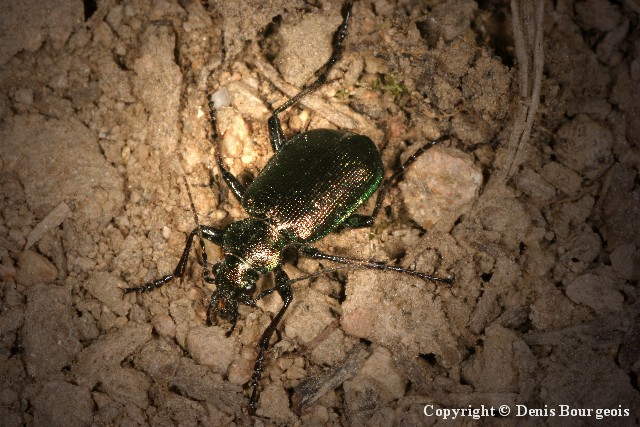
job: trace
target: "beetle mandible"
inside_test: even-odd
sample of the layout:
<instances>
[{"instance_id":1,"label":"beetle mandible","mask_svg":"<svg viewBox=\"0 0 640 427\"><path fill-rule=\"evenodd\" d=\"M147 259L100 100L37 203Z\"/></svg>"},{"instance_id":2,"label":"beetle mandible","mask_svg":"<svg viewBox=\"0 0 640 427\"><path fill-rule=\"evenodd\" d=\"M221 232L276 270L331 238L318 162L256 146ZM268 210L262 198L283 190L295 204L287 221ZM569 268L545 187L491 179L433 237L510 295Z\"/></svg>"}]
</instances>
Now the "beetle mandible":
<instances>
[{"instance_id":1,"label":"beetle mandible","mask_svg":"<svg viewBox=\"0 0 640 427\"><path fill-rule=\"evenodd\" d=\"M183 276L195 236L200 240L204 265L203 281L217 285L207 309L207 325L212 324L212 313L232 323L227 336L232 333L238 318L238 304L255 306L257 300L276 291L284 303L259 340L259 351L249 385L252 389L249 401L249 412L255 412L259 394L259 382L265 363L265 354L272 336L293 298L291 281L282 267L284 249L295 248L300 256L369 268L399 272L433 282L452 283L452 277L444 278L379 262L323 253L310 245L340 227L356 228L371 227L380 210L388 187L401 176L406 167L427 149L448 137L444 136L422 147L406 161L395 174L383 181L384 168L379 151L368 137L341 130L319 129L311 130L286 139L278 115L324 84L332 67L341 57L354 1L348 0L342 8L343 21L334 35L330 60L319 70L316 80L273 111L268 121L269 138L274 154L265 167L250 185L245 186L227 168L223 162L213 103L209 97L210 119L213 141L216 147L216 162L225 183L247 213L249 218L231 223L223 229L199 224L188 236L184 250L173 273L139 287L127 288L125 292L148 292ZM224 259L208 271L204 239L223 247ZM370 216L353 212L379 188L374 210ZM255 295L257 279L271 272L274 276L274 286Z\"/></svg>"}]
</instances>

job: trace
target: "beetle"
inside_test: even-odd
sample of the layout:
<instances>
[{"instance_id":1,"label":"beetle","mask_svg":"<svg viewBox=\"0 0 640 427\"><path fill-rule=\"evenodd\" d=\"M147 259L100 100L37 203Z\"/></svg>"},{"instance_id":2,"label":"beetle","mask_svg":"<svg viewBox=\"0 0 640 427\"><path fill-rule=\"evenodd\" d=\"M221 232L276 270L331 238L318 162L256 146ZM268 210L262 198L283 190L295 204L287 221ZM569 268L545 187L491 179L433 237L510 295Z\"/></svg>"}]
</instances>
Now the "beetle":
<instances>
[{"instance_id":1,"label":"beetle","mask_svg":"<svg viewBox=\"0 0 640 427\"><path fill-rule=\"evenodd\" d=\"M372 141L366 136L340 130L322 129L309 130L286 140L278 115L324 84L332 67L341 57L354 1L348 0L342 8L343 20L333 37L331 58L319 71L315 81L274 110L268 121L269 138L274 154L252 183L244 186L223 163L213 100L209 97L211 133L216 149L216 162L225 183L247 213L248 218L233 222L223 229L199 224L188 236L184 250L173 273L139 287L127 288L125 292L148 292L183 276L194 240L198 236L202 249L201 254L204 264L203 280L216 286L207 309L207 324L212 325L212 314L231 322L227 337L233 332L238 318L238 304L255 306L258 300L274 292L280 295L283 305L260 337L257 358L249 385L252 389L249 400L249 413L255 413L259 396L259 383L265 364L265 354L272 336L293 298L291 284L299 279L290 279L283 269L283 252L290 248L297 249L299 256L374 269L394 271L434 282L452 283L453 277L440 277L375 261L326 254L311 245L337 229L372 227L381 208L384 197L389 187L418 156L447 137L442 137L420 148L389 178L383 181L384 169L380 153ZM204 239L223 247L224 259L208 270ZM268 272L274 275L274 287L255 294L257 280ZM375 207L371 215L354 213L378 189Z\"/></svg>"}]
</instances>

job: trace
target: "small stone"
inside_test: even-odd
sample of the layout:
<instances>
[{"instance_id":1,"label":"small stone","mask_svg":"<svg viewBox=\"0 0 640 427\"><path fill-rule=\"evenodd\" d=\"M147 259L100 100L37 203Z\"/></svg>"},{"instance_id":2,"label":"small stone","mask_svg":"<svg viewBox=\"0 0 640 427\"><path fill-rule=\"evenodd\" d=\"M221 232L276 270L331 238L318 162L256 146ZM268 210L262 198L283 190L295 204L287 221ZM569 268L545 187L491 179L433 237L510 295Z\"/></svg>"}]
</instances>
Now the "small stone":
<instances>
[{"instance_id":1,"label":"small stone","mask_svg":"<svg viewBox=\"0 0 640 427\"><path fill-rule=\"evenodd\" d=\"M640 281L640 252L634 244L624 244L616 247L610 254L611 263L613 268L619 276L627 280L634 281Z\"/></svg>"},{"instance_id":2,"label":"small stone","mask_svg":"<svg viewBox=\"0 0 640 427\"><path fill-rule=\"evenodd\" d=\"M114 28L116 31L121 24L124 14L124 6L118 5L110 9L106 17L106 22L113 28Z\"/></svg>"},{"instance_id":3,"label":"small stone","mask_svg":"<svg viewBox=\"0 0 640 427\"><path fill-rule=\"evenodd\" d=\"M555 196L555 190L551 184L547 182L544 178L530 168L526 167L519 174L516 182L517 188L529 197L546 201L552 200Z\"/></svg>"},{"instance_id":4,"label":"small stone","mask_svg":"<svg viewBox=\"0 0 640 427\"><path fill-rule=\"evenodd\" d=\"M231 81L227 87L230 94L232 103L237 110L247 114L252 118L258 120L265 120L270 115L270 111L265 106L257 91L248 85L240 81Z\"/></svg>"},{"instance_id":5,"label":"small stone","mask_svg":"<svg viewBox=\"0 0 640 427\"><path fill-rule=\"evenodd\" d=\"M16 102L24 104L28 106L32 104L34 99L33 96L33 90L30 88L21 88L16 90L14 94L14 98Z\"/></svg>"},{"instance_id":6,"label":"small stone","mask_svg":"<svg viewBox=\"0 0 640 427\"><path fill-rule=\"evenodd\" d=\"M43 218L63 201L74 207L73 211L86 222L84 234L103 229L122 208L124 200L123 180L114 167L108 163L100 149L95 132L76 119L70 117L61 120L35 115L20 115L0 130L0 157L16 159L16 171L24 188L24 194L31 211L38 217Z\"/></svg>"},{"instance_id":7,"label":"small stone","mask_svg":"<svg viewBox=\"0 0 640 427\"><path fill-rule=\"evenodd\" d=\"M469 28L478 8L478 4L474 1L466 0L455 0L437 4L431 11L426 19L422 20L419 27L422 36L427 38L431 45L435 45L440 37L445 41L449 42L457 37L462 36Z\"/></svg>"},{"instance_id":8,"label":"small stone","mask_svg":"<svg viewBox=\"0 0 640 427\"><path fill-rule=\"evenodd\" d=\"M365 71L370 74L387 74L389 70L389 63L382 58L377 57L372 55L366 55L364 58L364 63Z\"/></svg>"},{"instance_id":9,"label":"small stone","mask_svg":"<svg viewBox=\"0 0 640 427\"><path fill-rule=\"evenodd\" d=\"M286 371L286 375L287 379L292 380L299 380L306 377L306 370L300 367L296 366L292 366L291 368Z\"/></svg>"},{"instance_id":10,"label":"small stone","mask_svg":"<svg viewBox=\"0 0 640 427\"><path fill-rule=\"evenodd\" d=\"M587 273L577 278L567 286L566 293L569 298L575 303L585 305L591 308L599 314L607 314L613 312L621 312L623 308L624 298L622 294L615 288L615 284L611 278L605 275L596 275L592 273Z\"/></svg>"},{"instance_id":11,"label":"small stone","mask_svg":"<svg viewBox=\"0 0 640 427\"><path fill-rule=\"evenodd\" d=\"M577 201L563 204L561 208L557 210L552 218L552 223L554 228L554 232L557 238L564 239L569 239L573 229L578 227L580 228L584 227L584 223L591 214L595 201L591 195L587 194L578 200Z\"/></svg>"},{"instance_id":12,"label":"small stone","mask_svg":"<svg viewBox=\"0 0 640 427\"><path fill-rule=\"evenodd\" d=\"M119 316L126 316L132 306L128 299L123 299L123 292L120 288L124 286L120 280L109 273L105 272L98 272L89 277L83 286L91 295Z\"/></svg>"},{"instance_id":13,"label":"small stone","mask_svg":"<svg viewBox=\"0 0 640 427\"><path fill-rule=\"evenodd\" d=\"M394 364L391 352L383 347L376 347L371 355L365 362L359 373L369 378L371 382L377 386L381 399L388 402L401 398L405 393L407 383L407 379L401 374Z\"/></svg>"},{"instance_id":14,"label":"small stone","mask_svg":"<svg viewBox=\"0 0 640 427\"><path fill-rule=\"evenodd\" d=\"M557 132L557 138L556 153L559 161L573 170L589 179L595 179L604 173L613 161L612 153L613 135L611 131L584 115L578 115L572 120L563 124Z\"/></svg>"},{"instance_id":15,"label":"small stone","mask_svg":"<svg viewBox=\"0 0 640 427\"><path fill-rule=\"evenodd\" d=\"M542 282L535 285L534 290L535 297L530 307L529 313L529 317L534 330L553 330L565 328L571 324L571 319L574 307L570 300L557 288L549 283Z\"/></svg>"},{"instance_id":16,"label":"small stone","mask_svg":"<svg viewBox=\"0 0 640 427\"><path fill-rule=\"evenodd\" d=\"M276 381L268 385L262 390L258 408L256 412L260 417L264 417L278 424L282 424L291 423L295 418L295 416L289 408L289 397L286 391L280 382Z\"/></svg>"},{"instance_id":17,"label":"small stone","mask_svg":"<svg viewBox=\"0 0 640 427\"><path fill-rule=\"evenodd\" d=\"M605 63L616 57L614 54L619 46L627 36L630 24L628 19L624 19L621 25L616 26L613 30L609 31L602 41L597 45L596 52L600 60Z\"/></svg>"},{"instance_id":18,"label":"small stone","mask_svg":"<svg viewBox=\"0 0 640 427\"><path fill-rule=\"evenodd\" d=\"M449 221L452 226L456 219L467 210L477 195L482 182L482 174L479 168L475 166L471 158L455 149L447 149L436 147L429 150L417 159L414 165L406 171L403 181L398 184L402 192L407 211L413 220L426 229L441 220Z\"/></svg>"},{"instance_id":19,"label":"small stone","mask_svg":"<svg viewBox=\"0 0 640 427\"><path fill-rule=\"evenodd\" d=\"M339 363L347 356L347 347L349 339L345 337L344 333L341 329L337 329L331 333L321 342L314 349L311 354L311 359L313 362L321 365L332 366Z\"/></svg>"},{"instance_id":20,"label":"small stone","mask_svg":"<svg viewBox=\"0 0 640 427\"><path fill-rule=\"evenodd\" d=\"M131 322L124 327L115 332L101 336L87 347L83 349L78 357L74 366L73 373L77 383L92 388L115 369L119 369L120 365L125 358L129 356L146 343L151 337L151 327L147 324L138 324Z\"/></svg>"},{"instance_id":21,"label":"small stone","mask_svg":"<svg viewBox=\"0 0 640 427\"><path fill-rule=\"evenodd\" d=\"M155 316L151 319L151 323L153 327L161 336L174 337L176 333L176 325L171 316L164 314L160 314Z\"/></svg>"},{"instance_id":22,"label":"small stone","mask_svg":"<svg viewBox=\"0 0 640 427\"><path fill-rule=\"evenodd\" d=\"M569 258L588 263L594 261L600 253L602 243L599 235L591 230L585 230L573 240L573 247L569 250L568 255Z\"/></svg>"},{"instance_id":23,"label":"small stone","mask_svg":"<svg viewBox=\"0 0 640 427\"><path fill-rule=\"evenodd\" d=\"M231 99L230 91L226 87L222 87L211 95L211 100L213 103L216 110L224 107L228 107L230 104L230 97Z\"/></svg>"},{"instance_id":24,"label":"small stone","mask_svg":"<svg viewBox=\"0 0 640 427\"><path fill-rule=\"evenodd\" d=\"M222 148L223 156L233 159L240 157L242 153L244 144L249 138L249 130L246 123L240 114L235 112L233 108L228 107L226 108L221 108L217 110L218 127L219 131L222 136Z\"/></svg>"},{"instance_id":25,"label":"small stone","mask_svg":"<svg viewBox=\"0 0 640 427\"><path fill-rule=\"evenodd\" d=\"M216 372L223 375L226 374L229 367L239 351L239 343L235 335L227 337L224 329L217 326L199 326L190 330L187 335L186 344L193 358L200 364L211 367Z\"/></svg>"},{"instance_id":26,"label":"small stone","mask_svg":"<svg viewBox=\"0 0 640 427\"><path fill-rule=\"evenodd\" d=\"M329 413L326 407L322 406L313 406L306 412L301 415L301 419L304 425L326 425L329 421Z\"/></svg>"},{"instance_id":27,"label":"small stone","mask_svg":"<svg viewBox=\"0 0 640 427\"><path fill-rule=\"evenodd\" d=\"M601 230L604 238L610 248L615 248L622 244L634 244L640 247L640 187L628 192L618 186L614 183L606 196L604 200L604 208L605 226Z\"/></svg>"},{"instance_id":28,"label":"small stone","mask_svg":"<svg viewBox=\"0 0 640 427\"><path fill-rule=\"evenodd\" d=\"M308 344L318 336L335 319L331 313L331 308L327 302L327 297L314 291L307 291L306 295L302 295L294 301L293 306L290 310L290 316L295 318L297 322L287 322L284 327L284 332L287 337L291 339L296 339L303 344Z\"/></svg>"},{"instance_id":29,"label":"small stone","mask_svg":"<svg viewBox=\"0 0 640 427\"><path fill-rule=\"evenodd\" d=\"M168 226L163 226L162 231L162 235L165 240L169 240L169 239L171 236L171 228L167 227Z\"/></svg>"},{"instance_id":30,"label":"small stone","mask_svg":"<svg viewBox=\"0 0 640 427\"><path fill-rule=\"evenodd\" d=\"M15 54L23 50L34 52L39 48L45 40L49 41L54 49L59 49L64 42L83 20L83 8L73 1L65 1L56 3L54 7L39 10L36 3L28 1L22 1L13 3L3 3L0 18L0 30L3 40L0 50L0 66L4 66Z\"/></svg>"},{"instance_id":31,"label":"small stone","mask_svg":"<svg viewBox=\"0 0 640 427\"><path fill-rule=\"evenodd\" d=\"M579 174L557 162L551 162L544 165L542 169L542 177L556 188L566 194L571 195L576 194L581 189L582 181Z\"/></svg>"},{"instance_id":32,"label":"small stone","mask_svg":"<svg viewBox=\"0 0 640 427\"><path fill-rule=\"evenodd\" d=\"M16 279L18 283L28 286L32 286L38 284L46 284L54 282L57 278L58 272L55 266L45 257L31 250L24 250L20 256L19 261L19 266L17 272Z\"/></svg>"},{"instance_id":33,"label":"small stone","mask_svg":"<svg viewBox=\"0 0 640 427\"><path fill-rule=\"evenodd\" d=\"M99 21L96 25L94 29L94 40L98 42L101 46L107 48L111 46L113 42L113 33L111 29L107 23L103 21Z\"/></svg>"},{"instance_id":34,"label":"small stone","mask_svg":"<svg viewBox=\"0 0 640 427\"><path fill-rule=\"evenodd\" d=\"M350 276L346 291L346 299L342 306L341 326L344 332L352 336L362 338L388 347L400 344L407 354L434 354L440 365L447 367L453 366L460 362L461 356L440 299L425 291L424 286L410 286L412 280L417 284L419 279L408 279L403 275L387 273L384 282L378 278L385 273L370 270L354 271Z\"/></svg>"},{"instance_id":35,"label":"small stone","mask_svg":"<svg viewBox=\"0 0 640 427\"><path fill-rule=\"evenodd\" d=\"M161 383L166 384L176 378L176 372L181 366L182 348L168 345L168 340L152 340L141 348L136 357L135 368L140 370L145 373L156 383Z\"/></svg>"},{"instance_id":36,"label":"small stone","mask_svg":"<svg viewBox=\"0 0 640 427\"><path fill-rule=\"evenodd\" d=\"M242 357L235 358L229 368L228 371L227 377L229 381L234 384L241 385L246 384L252 377L255 360L252 358L256 356L251 355L254 356L250 359Z\"/></svg>"},{"instance_id":37,"label":"small stone","mask_svg":"<svg viewBox=\"0 0 640 427\"><path fill-rule=\"evenodd\" d=\"M518 339L514 332L495 324L486 329L483 345L476 350L474 355L462 364L462 376L468 383L472 384L477 391L490 392L517 392L517 370L514 364L514 357L512 343ZM495 372L500 372L500 375L495 375Z\"/></svg>"},{"instance_id":38,"label":"small stone","mask_svg":"<svg viewBox=\"0 0 640 427\"><path fill-rule=\"evenodd\" d=\"M114 400L124 404L132 403L140 408L145 409L148 405L148 399L147 395L150 387L150 379L143 373L134 369L116 367L110 371L108 375L102 375L101 388Z\"/></svg>"}]
</instances>

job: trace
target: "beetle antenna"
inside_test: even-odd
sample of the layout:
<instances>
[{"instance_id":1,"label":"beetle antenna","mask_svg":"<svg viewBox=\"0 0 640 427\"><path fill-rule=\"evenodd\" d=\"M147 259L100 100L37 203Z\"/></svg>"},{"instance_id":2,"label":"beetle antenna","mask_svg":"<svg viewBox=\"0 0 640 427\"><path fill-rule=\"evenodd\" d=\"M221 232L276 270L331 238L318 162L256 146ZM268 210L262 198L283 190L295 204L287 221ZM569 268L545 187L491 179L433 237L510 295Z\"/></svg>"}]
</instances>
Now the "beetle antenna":
<instances>
[{"instance_id":1,"label":"beetle antenna","mask_svg":"<svg viewBox=\"0 0 640 427\"><path fill-rule=\"evenodd\" d=\"M183 173L182 177L186 188L189 201L192 212L193 213L194 221L199 231L199 237L201 237L200 226L199 220L193 199L188 182L185 175Z\"/></svg>"},{"instance_id":2,"label":"beetle antenna","mask_svg":"<svg viewBox=\"0 0 640 427\"><path fill-rule=\"evenodd\" d=\"M327 274L331 273L335 271L347 269L355 269L359 266L347 265L338 266L326 268L314 273L312 273L290 279L288 281L289 284L308 279L321 276Z\"/></svg>"},{"instance_id":3,"label":"beetle antenna","mask_svg":"<svg viewBox=\"0 0 640 427\"><path fill-rule=\"evenodd\" d=\"M182 177L185 185L187 193L195 224L198 231L198 236L202 251L203 255L205 254L205 247L204 240L202 234L202 229L199 220L197 212L188 181L183 173ZM207 257L203 256L204 272L206 277L208 270L208 266Z\"/></svg>"},{"instance_id":4,"label":"beetle antenna","mask_svg":"<svg viewBox=\"0 0 640 427\"><path fill-rule=\"evenodd\" d=\"M237 200L242 203L242 195L246 189L246 186L241 183L227 168L224 164L222 154L222 141L219 134L217 126L217 122L215 114L215 102L212 95L208 95L209 114L211 129L211 137L215 146L215 150L216 162L223 179Z\"/></svg>"}]
</instances>

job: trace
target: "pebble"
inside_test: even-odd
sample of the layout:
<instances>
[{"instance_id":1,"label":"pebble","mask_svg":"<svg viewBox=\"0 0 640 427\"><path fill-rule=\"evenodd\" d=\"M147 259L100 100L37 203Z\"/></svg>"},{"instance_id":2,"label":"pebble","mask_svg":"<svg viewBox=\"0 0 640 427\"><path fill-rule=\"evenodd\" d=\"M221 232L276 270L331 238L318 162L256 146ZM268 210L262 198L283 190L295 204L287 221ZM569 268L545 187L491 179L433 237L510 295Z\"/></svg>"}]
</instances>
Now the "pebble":
<instances>
[{"instance_id":1,"label":"pebble","mask_svg":"<svg viewBox=\"0 0 640 427\"><path fill-rule=\"evenodd\" d=\"M106 272L97 272L89 277L84 283L84 288L95 298L119 316L126 316L131 308L131 302L127 299L123 299L121 288L125 286L120 280L111 274Z\"/></svg>"},{"instance_id":2,"label":"pebble","mask_svg":"<svg viewBox=\"0 0 640 427\"><path fill-rule=\"evenodd\" d=\"M541 176L530 168L526 167L518 175L516 183L518 189L528 196L538 200L549 201L555 197L555 188Z\"/></svg>"},{"instance_id":3,"label":"pebble","mask_svg":"<svg viewBox=\"0 0 640 427\"><path fill-rule=\"evenodd\" d=\"M217 109L229 106L231 97L230 92L226 87L222 87L211 95L211 100L214 104L214 108Z\"/></svg>"},{"instance_id":4,"label":"pebble","mask_svg":"<svg viewBox=\"0 0 640 427\"><path fill-rule=\"evenodd\" d=\"M270 112L264 104L257 91L253 88L241 81L234 81L229 83L227 87L233 104L237 110L247 114L254 119L259 120L265 120L270 114Z\"/></svg>"},{"instance_id":5,"label":"pebble","mask_svg":"<svg viewBox=\"0 0 640 427\"><path fill-rule=\"evenodd\" d=\"M236 335L226 337L224 328L213 326L199 326L192 329L188 332L186 343L188 349L194 359L200 364L211 367L214 371L222 375L226 374L228 369L239 350L239 343Z\"/></svg>"},{"instance_id":6,"label":"pebble","mask_svg":"<svg viewBox=\"0 0 640 427\"><path fill-rule=\"evenodd\" d=\"M48 259L34 251L26 250L21 253L18 264L19 265L16 276L17 283L28 286L32 286L36 284L46 284L54 282L58 276L58 272L55 266Z\"/></svg>"},{"instance_id":7,"label":"pebble","mask_svg":"<svg viewBox=\"0 0 640 427\"><path fill-rule=\"evenodd\" d=\"M482 174L471 158L454 149L444 149L440 147L436 147L429 150L417 159L414 165L406 171L404 180L398 184L402 192L407 211L411 218L423 227L427 229L448 215L456 218L448 218L453 222L476 197L482 182Z\"/></svg>"},{"instance_id":8,"label":"pebble","mask_svg":"<svg viewBox=\"0 0 640 427\"><path fill-rule=\"evenodd\" d=\"M557 189L568 195L574 195L581 189L582 181L579 174L559 163L555 162L549 162L543 166L541 173L542 177L543 178L550 183Z\"/></svg>"},{"instance_id":9,"label":"pebble","mask_svg":"<svg viewBox=\"0 0 640 427\"><path fill-rule=\"evenodd\" d=\"M610 255L611 263L614 270L621 277L627 280L634 281L640 281L640 252L634 244L622 244L615 248Z\"/></svg>"},{"instance_id":10,"label":"pebble","mask_svg":"<svg viewBox=\"0 0 640 427\"><path fill-rule=\"evenodd\" d=\"M16 102L24 104L28 106L32 104L34 99L33 94L33 90L30 88L21 88L16 90L14 94L14 98Z\"/></svg>"},{"instance_id":11,"label":"pebble","mask_svg":"<svg viewBox=\"0 0 640 427\"><path fill-rule=\"evenodd\" d=\"M596 179L605 172L612 162L612 153L613 135L611 131L585 115L578 115L574 119L563 124L557 132L557 138L556 153L559 161L576 172L590 179Z\"/></svg>"},{"instance_id":12,"label":"pebble","mask_svg":"<svg viewBox=\"0 0 640 427\"><path fill-rule=\"evenodd\" d=\"M586 305L591 308L599 314L605 314L613 312L621 312L623 308L624 298L622 294L615 288L615 285L609 277L596 275L592 273L587 273L575 279L567 287L566 294L574 303Z\"/></svg>"},{"instance_id":13,"label":"pebble","mask_svg":"<svg viewBox=\"0 0 640 427\"><path fill-rule=\"evenodd\" d=\"M151 319L151 323L155 331L162 336L171 337L175 336L176 332L176 325L171 316L164 314L160 314L155 316Z\"/></svg>"}]
</instances>

